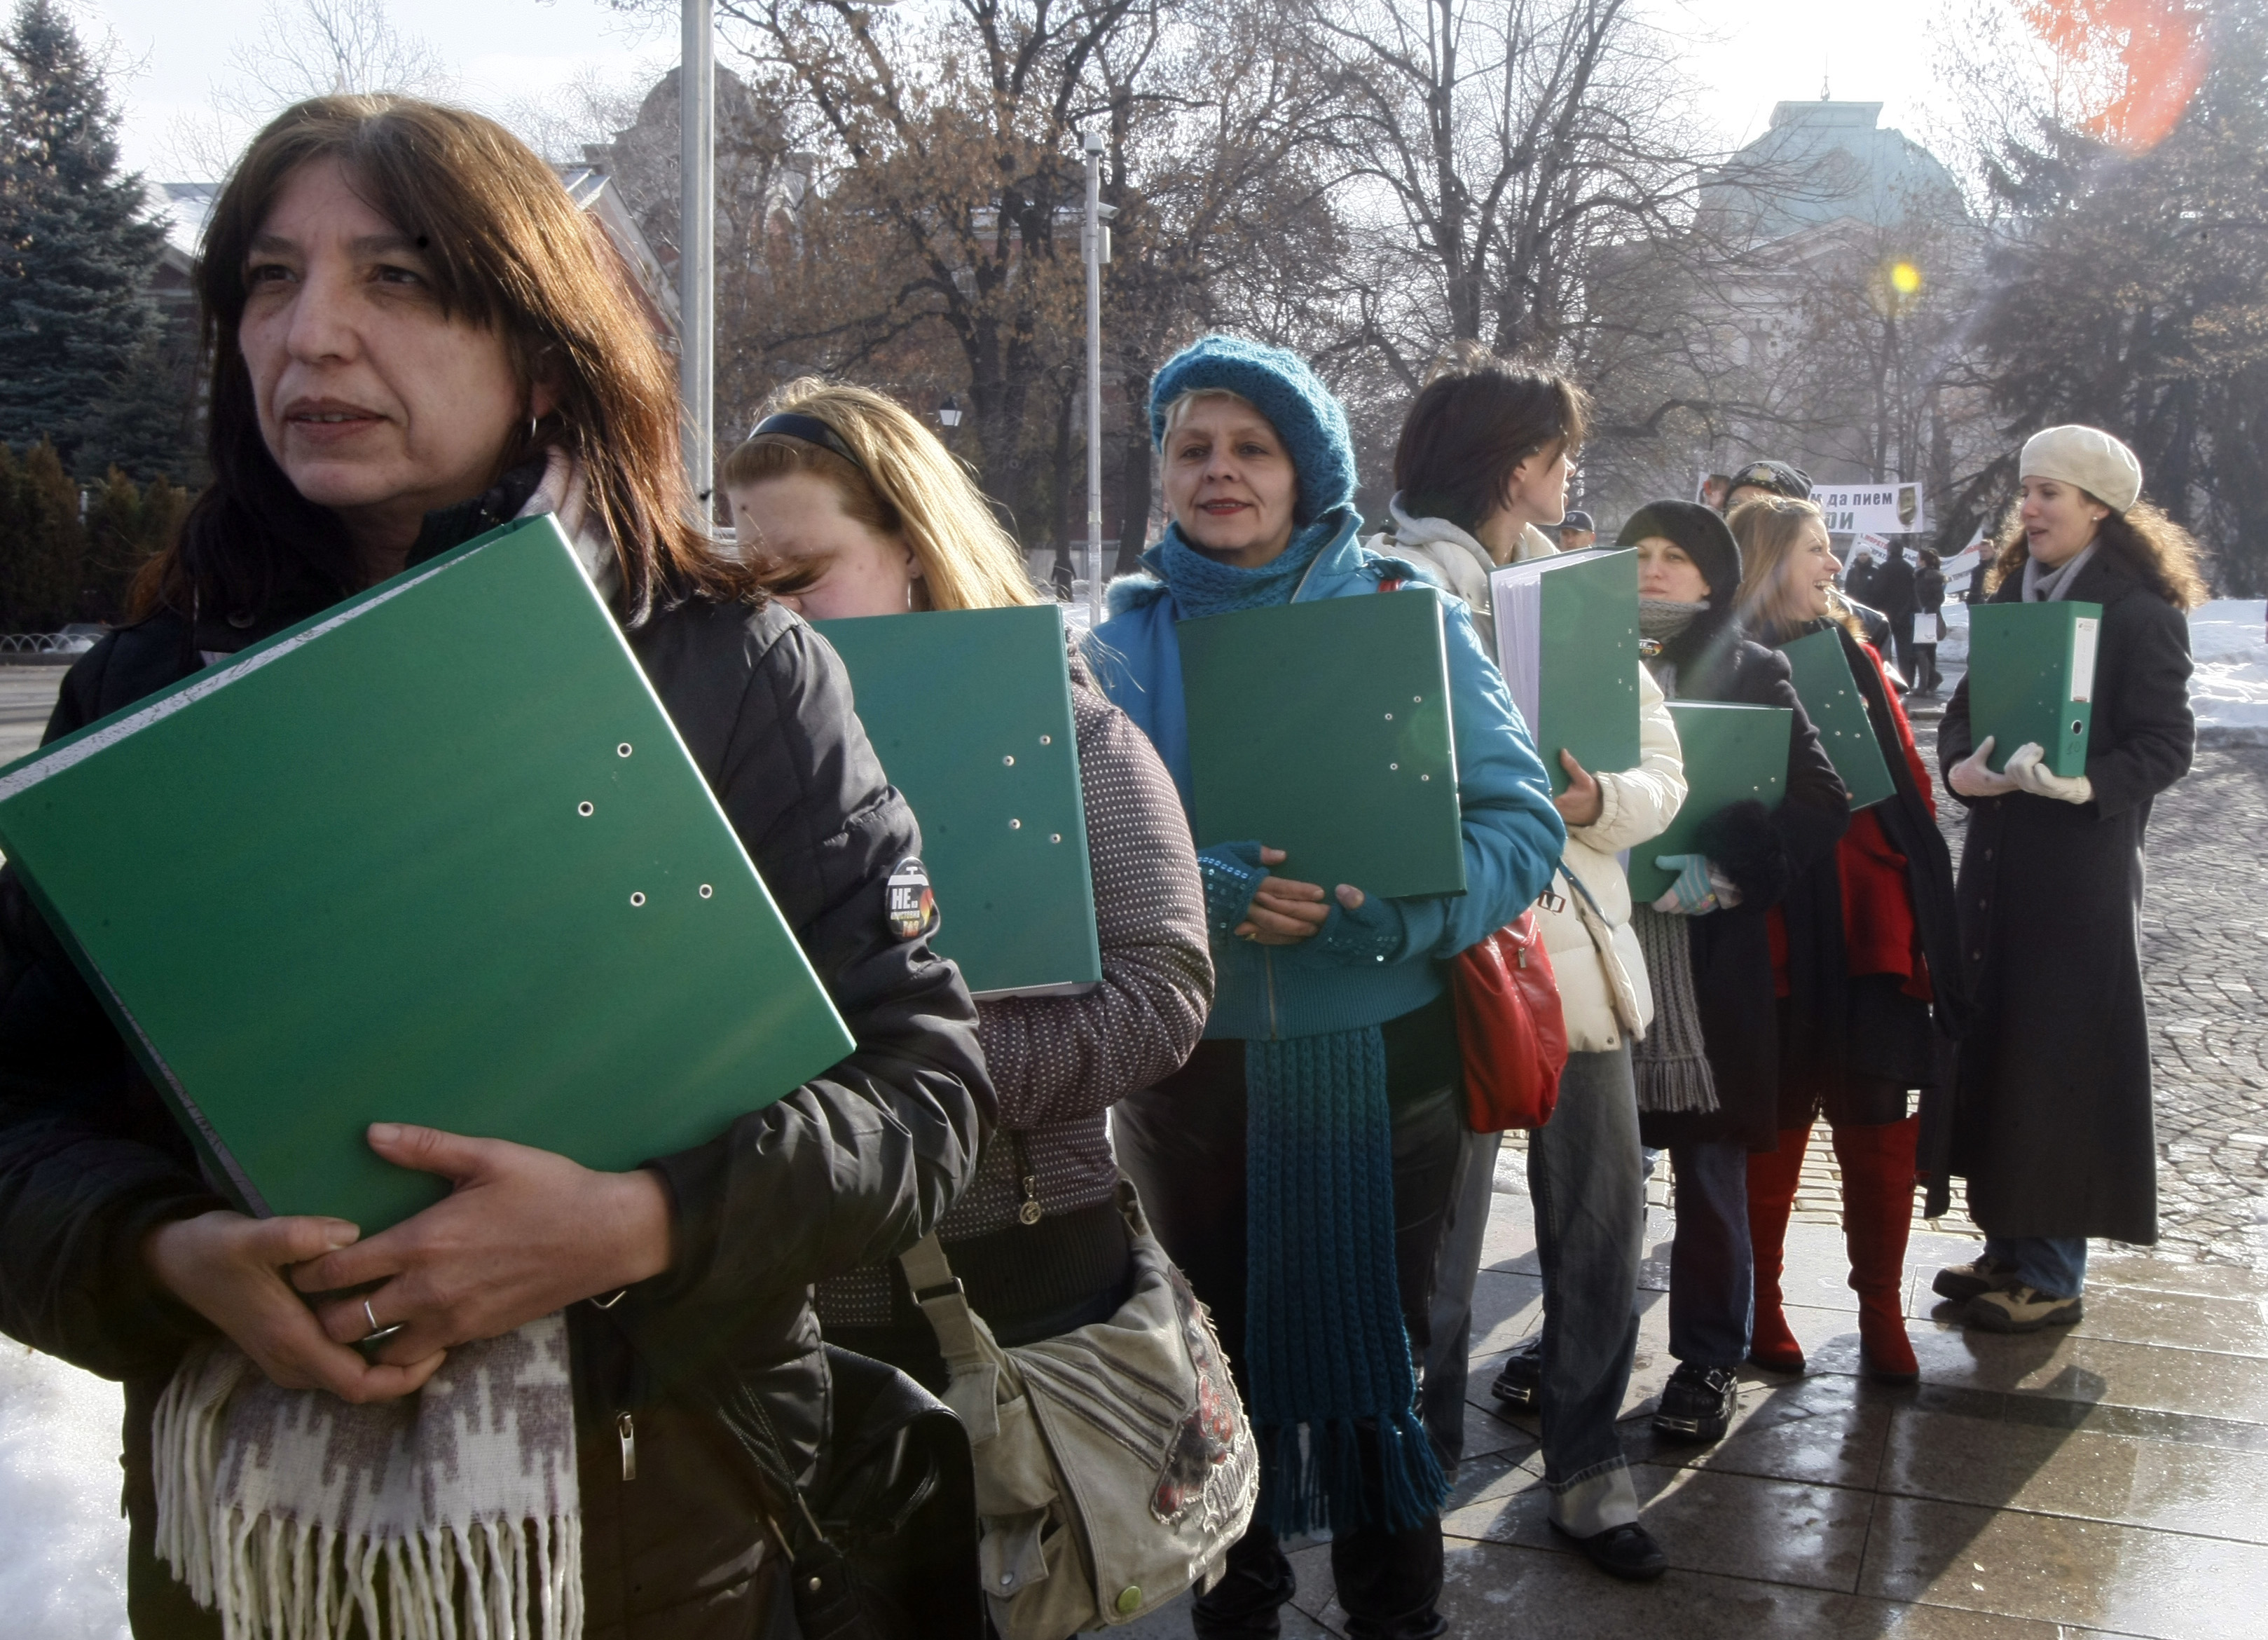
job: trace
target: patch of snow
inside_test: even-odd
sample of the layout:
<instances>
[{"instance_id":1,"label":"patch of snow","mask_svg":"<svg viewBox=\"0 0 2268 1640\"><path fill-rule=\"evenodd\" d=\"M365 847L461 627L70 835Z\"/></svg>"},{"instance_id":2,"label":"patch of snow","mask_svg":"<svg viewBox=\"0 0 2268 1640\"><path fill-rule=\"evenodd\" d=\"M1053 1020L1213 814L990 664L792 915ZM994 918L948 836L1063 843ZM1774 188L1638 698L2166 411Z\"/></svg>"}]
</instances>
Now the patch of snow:
<instances>
[{"instance_id":1,"label":"patch of snow","mask_svg":"<svg viewBox=\"0 0 2268 1640\"><path fill-rule=\"evenodd\" d=\"M2192 654L2195 662L2191 697L2202 737L2224 742L2268 743L2268 600L2215 600L2194 610L2190 617Z\"/></svg>"},{"instance_id":2,"label":"patch of snow","mask_svg":"<svg viewBox=\"0 0 2268 1640\"><path fill-rule=\"evenodd\" d=\"M122 1394L120 1386L8 1341L0 1339L0 1607L8 1633L26 1640L127 1640L125 1573L128 1526L120 1511Z\"/></svg>"}]
</instances>

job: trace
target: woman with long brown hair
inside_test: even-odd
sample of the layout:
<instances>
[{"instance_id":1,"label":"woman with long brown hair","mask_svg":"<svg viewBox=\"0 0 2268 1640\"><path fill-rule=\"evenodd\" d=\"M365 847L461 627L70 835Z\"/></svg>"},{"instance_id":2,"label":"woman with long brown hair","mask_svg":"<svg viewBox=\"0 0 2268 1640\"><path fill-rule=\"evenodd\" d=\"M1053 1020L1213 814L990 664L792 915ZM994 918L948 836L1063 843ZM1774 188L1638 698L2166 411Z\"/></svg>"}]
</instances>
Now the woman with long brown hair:
<instances>
[{"instance_id":1,"label":"woman with long brown hair","mask_svg":"<svg viewBox=\"0 0 2268 1640\"><path fill-rule=\"evenodd\" d=\"M622 1173L597 1173L542 1149L379 1122L367 1137L382 1159L452 1180L451 1195L382 1234L322 1217L249 1218L229 1208L11 871L0 879L0 1326L18 1339L125 1384L129 1617L139 1635L307 1632L532 1632L733 1637L762 1630L789 1597L784 1543L799 1515L776 1480L810 1474L843 1402L809 1317L810 1284L920 1236L970 1176L990 1101L966 988L917 930L893 928L887 883L917 849L917 831L864 739L839 661L740 564L711 550L681 468L671 368L603 243L536 156L484 117L403 98L329 96L289 108L256 137L214 207L198 277L212 391L209 433L214 482L144 582L140 619L99 643L69 675L48 734L60 736L505 521L553 513L858 1044L849 1059L710 1142ZM950 1604L954 1536L939 1530L940 1564L924 1574L931 1629L975 1626L976 1596ZM624 1088L626 1112L666 1090Z\"/></svg>"},{"instance_id":2,"label":"woman with long brown hair","mask_svg":"<svg viewBox=\"0 0 2268 1640\"><path fill-rule=\"evenodd\" d=\"M1805 1355L1785 1315L1780 1282L1786 1227L1813 1123L1825 1116L1840 1169L1850 1287L1859 1296L1860 1363L1870 1378L1894 1385L1913 1382L1918 1370L1904 1324L1904 1256L1913 1208L1918 1119L1909 1113L1910 1090L1941 1085L1950 1064L1947 1045L1966 1023L1949 853L1936 824L1933 792L1909 723L1881 658L1835 587L1837 563L1820 508L1810 501L1769 496L1737 506L1727 519L1742 553L1741 619L1750 637L1777 648L1818 632L1835 633L1895 787L1889 799L1854 812L1835 850L1796 874L1784 898L1769 912L1779 1037L1778 1149L1750 1154L1746 1181L1756 1289L1749 1358L1775 1371L1801 1372Z\"/></svg>"},{"instance_id":3,"label":"woman with long brown hair","mask_svg":"<svg viewBox=\"0 0 2268 1640\"><path fill-rule=\"evenodd\" d=\"M1999 538L1992 602L2075 601L2102 607L2084 774L2065 778L2045 769L2038 745L2016 747L1995 772L1992 726L1972 724L1968 678L1956 690L1940 728L1939 758L1949 787L1971 810L1958 887L1962 954L1979 1020L1962 1043L1954 1098L1932 1127L1944 1149L1930 1159L1934 1199L1947 1174L1966 1178L1970 1215L1987 1235L1977 1260L1940 1271L1933 1284L1972 1326L2027 1332L2079 1320L2088 1237L2150 1245L2157 1237L2151 1055L2139 947L2145 839L2153 799L2188 772L2195 743L2187 611L2207 596L2191 536L2141 496L2141 464L2125 444L2099 429L2068 425L2035 434L2020 454L2021 499Z\"/></svg>"}]
</instances>

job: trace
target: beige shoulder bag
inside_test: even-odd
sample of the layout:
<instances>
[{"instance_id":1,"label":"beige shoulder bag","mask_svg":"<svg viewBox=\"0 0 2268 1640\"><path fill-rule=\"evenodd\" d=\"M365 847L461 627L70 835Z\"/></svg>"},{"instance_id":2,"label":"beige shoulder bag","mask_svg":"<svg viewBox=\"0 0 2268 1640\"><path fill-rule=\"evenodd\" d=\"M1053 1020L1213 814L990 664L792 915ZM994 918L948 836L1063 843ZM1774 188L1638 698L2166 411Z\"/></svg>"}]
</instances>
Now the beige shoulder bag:
<instances>
[{"instance_id":1,"label":"beige shoulder bag","mask_svg":"<svg viewBox=\"0 0 2268 1640\"><path fill-rule=\"evenodd\" d=\"M1259 1484L1256 1445L1210 1318L1148 1228L1132 1185L1122 1179L1116 1189L1131 1239L1132 1291L1109 1319L1015 1348L1003 1348L974 1311L933 1233L901 1258L910 1288L935 1332L953 1379L943 1398L962 1421L973 1449L983 1581L1003 1640L1052 1640L1134 1621L1194 1586L1209 1587L1250 1519Z\"/></svg>"}]
</instances>

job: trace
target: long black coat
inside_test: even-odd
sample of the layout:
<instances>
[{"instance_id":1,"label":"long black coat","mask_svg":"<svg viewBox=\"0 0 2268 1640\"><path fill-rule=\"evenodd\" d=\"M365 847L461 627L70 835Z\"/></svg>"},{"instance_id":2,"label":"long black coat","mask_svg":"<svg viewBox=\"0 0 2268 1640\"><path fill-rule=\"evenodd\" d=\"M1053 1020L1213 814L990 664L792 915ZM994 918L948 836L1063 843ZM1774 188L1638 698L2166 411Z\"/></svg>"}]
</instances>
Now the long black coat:
<instances>
[{"instance_id":1,"label":"long black coat","mask_svg":"<svg viewBox=\"0 0 2268 1640\"><path fill-rule=\"evenodd\" d=\"M1926 1003L1883 983L1854 983L1847 970L1839 850L1830 850L1796 876L1781 907L1788 940L1790 993L1782 1036L1781 1127L1801 1127L1822 1104L1830 1122L1864 1125L1903 1119L1903 1097L1895 1111L1864 1108L1882 1085L1896 1090L1934 1087L1948 1080L1954 1061L1949 1045L1965 1032L1971 1014L1961 959L1952 860L1925 792L1915 779L1878 659L1843 627L1835 626L1896 790L1874 810L1886 838L1907 861L1906 886L1934 1001Z\"/></svg>"},{"instance_id":2,"label":"long black coat","mask_svg":"<svg viewBox=\"0 0 2268 1640\"><path fill-rule=\"evenodd\" d=\"M1992 1234L2110 1238L2146 1245L2157 1238L2152 1090L2139 935L2146 831L2153 798L2188 772L2195 742L2186 617L2105 549L2079 572L2070 598L2103 607L2087 766L2094 799L2081 806L2021 793L1967 802L1971 816L1958 885L1963 961L1979 1018L1962 1045L1953 1097L1925 1103L1926 1157L1933 1202L1944 1200L1946 1173L1966 1178L1970 1215ZM1975 749L1965 678L1946 710L1938 741L1940 767L1948 771ZM2008 576L1993 602L2018 601L2021 576Z\"/></svg>"},{"instance_id":3,"label":"long black coat","mask_svg":"<svg viewBox=\"0 0 2268 1640\"><path fill-rule=\"evenodd\" d=\"M1849 823L1848 795L1794 691L1789 662L1775 650L1742 639L1715 646L1705 663L1678 671L1677 698L1788 707L1793 713L1788 767L1783 802L1766 820L1752 804L1728 809L1702 838L1705 848L1742 891L1741 905L1688 920L1697 1001L1719 1109L1708 1113L1642 1113L1641 1138L1650 1147L1738 1137L1755 1151L1777 1148L1779 1059L1778 1012L1766 913L1799 875L1831 853Z\"/></svg>"},{"instance_id":4,"label":"long black coat","mask_svg":"<svg viewBox=\"0 0 2268 1640\"><path fill-rule=\"evenodd\" d=\"M754 609L689 602L659 614L628 636L634 654L858 1043L851 1057L705 1145L655 1161L673 1196L674 1266L606 1310L569 1306L588 1634L594 1640L740 1640L784 1601L784 1566L768 1551L759 1507L777 1507L721 1409L747 1403L762 1407L791 1466L808 1471L851 1387L823 1366L809 1284L903 1248L934 1223L975 1170L981 1127L996 1111L977 1044L976 1011L956 971L920 940L897 938L887 912L885 880L920 844L913 816L886 779L852 712L848 676L829 647L777 603ZM219 1619L195 1608L154 1555L150 1415L185 1350L214 1329L159 1287L140 1260L142 1239L162 1222L225 1205L200 1178L191 1150L11 868L0 872L0 1332L124 1384L129 1614L137 1634L218 1640ZM306 611L283 607L246 631L165 615L105 639L68 674L48 736L56 738L198 669L200 648L231 648ZM639 1478L622 1480L615 1418L636 1416ZM961 1633L976 1626L973 1572Z\"/></svg>"}]
</instances>

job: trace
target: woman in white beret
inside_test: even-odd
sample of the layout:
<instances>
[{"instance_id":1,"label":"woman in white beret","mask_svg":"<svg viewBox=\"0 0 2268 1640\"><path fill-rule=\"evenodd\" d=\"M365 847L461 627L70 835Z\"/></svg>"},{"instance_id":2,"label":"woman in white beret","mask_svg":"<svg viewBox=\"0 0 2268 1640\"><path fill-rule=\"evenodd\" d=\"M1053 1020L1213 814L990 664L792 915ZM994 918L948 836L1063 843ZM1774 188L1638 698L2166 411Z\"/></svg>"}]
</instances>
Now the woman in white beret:
<instances>
[{"instance_id":1,"label":"woman in white beret","mask_svg":"<svg viewBox=\"0 0 2268 1640\"><path fill-rule=\"evenodd\" d=\"M2037 745L2019 746L1996 772L1990 725L1972 725L1966 677L1942 717L1938 754L1950 789L1971 813L1958 883L1962 959L1979 1016L1962 1045L1952 1097L1925 1102L1925 1156L1933 1214L1943 1210L1948 1173L1967 1178L1970 1212L1987 1237L1975 1262L1940 1271L1933 1284L1972 1326L2021 1333L2079 1320L2088 1237L2151 1245L2157 1235L2150 1060L2139 940L2145 834L2154 798L2188 772L2194 743L2187 610L2206 598L2192 538L2141 496L2142 472L2133 452L2106 432L2068 425L2036 434L2021 453L2021 503L2001 533L1991 579L1993 602L2077 601L2102 608L2085 774L2064 778L2048 771Z\"/></svg>"}]
</instances>

